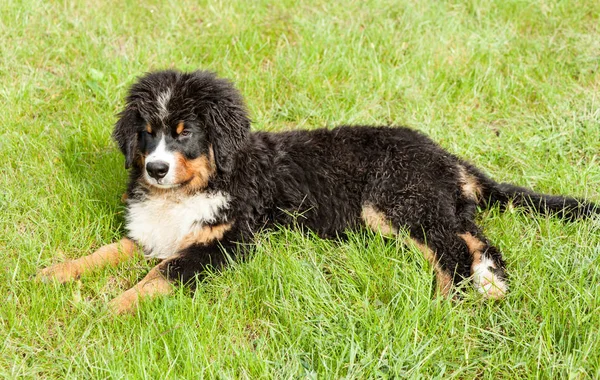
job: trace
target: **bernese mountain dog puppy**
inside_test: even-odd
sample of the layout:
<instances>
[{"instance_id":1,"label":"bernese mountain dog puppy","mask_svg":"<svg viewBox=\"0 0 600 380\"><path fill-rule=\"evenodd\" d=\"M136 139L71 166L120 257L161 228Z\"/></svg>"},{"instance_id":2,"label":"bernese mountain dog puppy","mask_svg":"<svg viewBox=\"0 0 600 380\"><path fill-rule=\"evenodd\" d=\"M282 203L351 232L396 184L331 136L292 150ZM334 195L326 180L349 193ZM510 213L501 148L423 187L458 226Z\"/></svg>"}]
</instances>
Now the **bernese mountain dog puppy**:
<instances>
[{"instance_id":1,"label":"bernese mountain dog puppy","mask_svg":"<svg viewBox=\"0 0 600 380\"><path fill-rule=\"evenodd\" d=\"M599 208L593 203L570 197L543 195L521 187L494 181L471 164L446 151L423 134L404 127L341 126L336 128L274 133L252 132L243 99L231 82L204 70L188 73L168 70L146 74L131 87L113 135L124 155L130 178L127 192L126 237L119 242L105 246L88 256L49 267L40 272L40 278L68 281L87 271L109 264L114 265L133 256L138 247L147 257L163 259L141 282L112 301L110 306L117 314L133 310L141 298L172 292L172 281L192 284L208 267L220 269L233 259L251 251L254 234L274 226L293 226L308 229L325 238L343 238L345 232L366 227L385 235L402 238L419 249L434 269L438 294L447 295L456 284L468 281L487 298L502 298L507 291L505 264L500 252L484 235L475 222L476 207L505 206L510 203L544 213L572 219L598 214Z\"/></svg>"}]
</instances>

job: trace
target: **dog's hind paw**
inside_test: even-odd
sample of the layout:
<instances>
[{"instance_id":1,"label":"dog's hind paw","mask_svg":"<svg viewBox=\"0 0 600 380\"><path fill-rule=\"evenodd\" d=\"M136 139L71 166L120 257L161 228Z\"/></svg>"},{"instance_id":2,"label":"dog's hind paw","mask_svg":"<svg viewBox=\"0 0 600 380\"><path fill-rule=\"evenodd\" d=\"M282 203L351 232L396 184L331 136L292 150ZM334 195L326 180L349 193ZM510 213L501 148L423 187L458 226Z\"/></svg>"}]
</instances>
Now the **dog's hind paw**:
<instances>
[{"instance_id":1,"label":"dog's hind paw","mask_svg":"<svg viewBox=\"0 0 600 380\"><path fill-rule=\"evenodd\" d=\"M484 257L483 257L480 263L473 266L473 284L476 289L487 298L494 299L499 299L504 298L508 290L508 287L504 278L495 273L496 272L495 265L492 261Z\"/></svg>"}]
</instances>

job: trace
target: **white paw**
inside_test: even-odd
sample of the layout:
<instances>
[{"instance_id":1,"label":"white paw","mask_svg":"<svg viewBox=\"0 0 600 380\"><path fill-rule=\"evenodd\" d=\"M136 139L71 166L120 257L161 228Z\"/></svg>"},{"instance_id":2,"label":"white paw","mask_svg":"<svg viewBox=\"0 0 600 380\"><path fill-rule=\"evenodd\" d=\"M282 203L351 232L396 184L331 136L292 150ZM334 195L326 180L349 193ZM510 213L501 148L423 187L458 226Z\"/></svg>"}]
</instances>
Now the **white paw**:
<instances>
[{"instance_id":1,"label":"white paw","mask_svg":"<svg viewBox=\"0 0 600 380\"><path fill-rule=\"evenodd\" d=\"M508 290L506 282L495 274L490 268L495 269L496 267L493 261L483 256L482 255L480 263L474 263L472 268L473 276L473 284L475 288L487 298L499 299L504 297Z\"/></svg>"}]
</instances>

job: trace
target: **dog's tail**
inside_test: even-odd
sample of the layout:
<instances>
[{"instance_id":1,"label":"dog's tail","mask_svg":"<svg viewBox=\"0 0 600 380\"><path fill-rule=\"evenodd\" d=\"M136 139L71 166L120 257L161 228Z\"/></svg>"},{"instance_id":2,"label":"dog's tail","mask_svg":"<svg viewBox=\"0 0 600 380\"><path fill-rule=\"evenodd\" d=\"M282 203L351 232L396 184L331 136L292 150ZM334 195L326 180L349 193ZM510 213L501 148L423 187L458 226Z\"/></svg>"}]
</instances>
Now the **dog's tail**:
<instances>
[{"instance_id":1,"label":"dog's tail","mask_svg":"<svg viewBox=\"0 0 600 380\"><path fill-rule=\"evenodd\" d=\"M517 207L522 207L539 213L543 215L554 215L567 220L573 220L585 218L600 214L600 205L587 200L566 196L541 194L527 188L518 186L508 183L500 183L493 180L471 165L466 164L465 167L469 175L473 176L476 180L479 202L480 206L487 208L498 205L503 209L511 204Z\"/></svg>"}]
</instances>

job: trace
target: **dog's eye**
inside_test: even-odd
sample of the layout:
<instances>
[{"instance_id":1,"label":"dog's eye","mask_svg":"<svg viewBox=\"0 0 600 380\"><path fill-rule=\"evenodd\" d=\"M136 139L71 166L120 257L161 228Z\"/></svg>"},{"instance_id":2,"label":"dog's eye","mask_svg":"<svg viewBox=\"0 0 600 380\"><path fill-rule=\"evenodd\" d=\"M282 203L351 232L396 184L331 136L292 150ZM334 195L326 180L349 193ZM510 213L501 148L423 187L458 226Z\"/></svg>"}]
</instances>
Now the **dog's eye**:
<instances>
[{"instance_id":1,"label":"dog's eye","mask_svg":"<svg viewBox=\"0 0 600 380\"><path fill-rule=\"evenodd\" d=\"M179 137L187 137L191 135L193 133L189 130L183 130L179 135Z\"/></svg>"},{"instance_id":2,"label":"dog's eye","mask_svg":"<svg viewBox=\"0 0 600 380\"><path fill-rule=\"evenodd\" d=\"M139 132L138 133L138 137L141 138L146 137L150 138L154 136L154 133L152 131L144 130Z\"/></svg>"}]
</instances>

